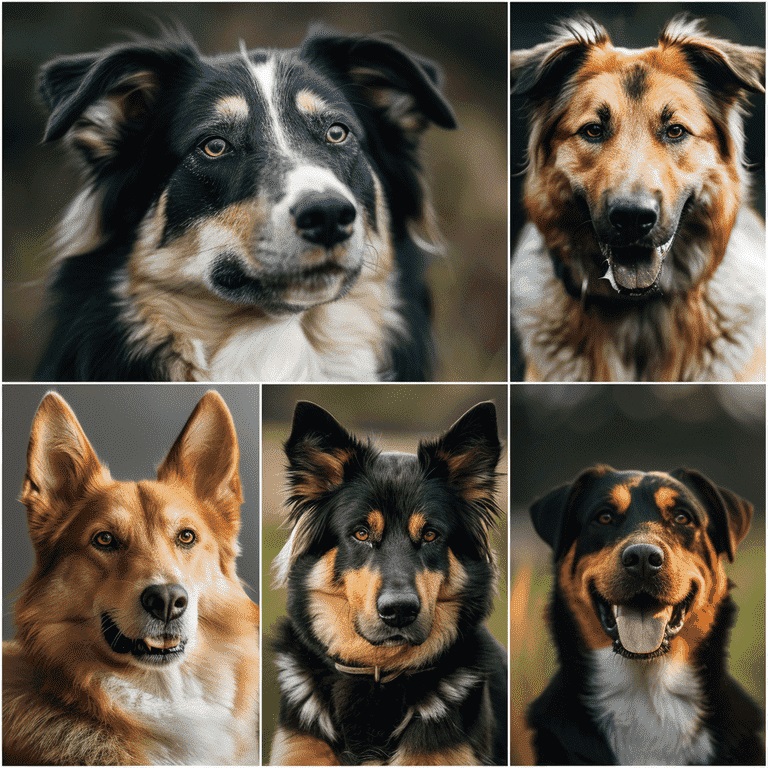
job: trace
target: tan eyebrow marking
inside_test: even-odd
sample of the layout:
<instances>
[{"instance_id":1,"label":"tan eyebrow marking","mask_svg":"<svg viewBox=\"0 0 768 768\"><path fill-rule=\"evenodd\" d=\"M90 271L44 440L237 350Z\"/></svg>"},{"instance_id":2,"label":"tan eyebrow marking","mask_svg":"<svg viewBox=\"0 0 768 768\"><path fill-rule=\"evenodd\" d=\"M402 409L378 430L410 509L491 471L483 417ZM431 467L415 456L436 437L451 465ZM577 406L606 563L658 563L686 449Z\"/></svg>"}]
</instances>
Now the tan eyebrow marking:
<instances>
[{"instance_id":1,"label":"tan eyebrow marking","mask_svg":"<svg viewBox=\"0 0 768 768\"><path fill-rule=\"evenodd\" d=\"M318 95L307 89L302 89L297 93L296 100L296 105L300 112L314 114L328 108L328 104Z\"/></svg>"},{"instance_id":2,"label":"tan eyebrow marking","mask_svg":"<svg viewBox=\"0 0 768 768\"><path fill-rule=\"evenodd\" d=\"M678 497L678 492L671 488L663 486L654 491L654 500L657 506L662 511L668 511L674 507Z\"/></svg>"},{"instance_id":3,"label":"tan eyebrow marking","mask_svg":"<svg viewBox=\"0 0 768 768\"><path fill-rule=\"evenodd\" d=\"M227 96L222 98L216 103L215 108L216 112L223 117L227 118L242 119L248 118L249 114L249 107L244 97L235 95L236 96Z\"/></svg>"},{"instance_id":4,"label":"tan eyebrow marking","mask_svg":"<svg viewBox=\"0 0 768 768\"><path fill-rule=\"evenodd\" d=\"M427 522L425 516L421 513L418 512L411 515L409 519L408 526L409 534L413 541L417 541L420 539L422 531Z\"/></svg>"}]
</instances>

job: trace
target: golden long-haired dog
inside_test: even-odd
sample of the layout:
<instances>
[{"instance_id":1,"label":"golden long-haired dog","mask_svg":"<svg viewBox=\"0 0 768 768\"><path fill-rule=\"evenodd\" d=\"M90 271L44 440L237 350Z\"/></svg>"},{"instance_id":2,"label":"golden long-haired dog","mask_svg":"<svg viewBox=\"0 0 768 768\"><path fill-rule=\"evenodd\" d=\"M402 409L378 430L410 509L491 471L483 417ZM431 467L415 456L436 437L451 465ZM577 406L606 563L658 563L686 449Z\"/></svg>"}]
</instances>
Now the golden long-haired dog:
<instances>
[{"instance_id":1,"label":"golden long-haired dog","mask_svg":"<svg viewBox=\"0 0 768 768\"><path fill-rule=\"evenodd\" d=\"M744 204L747 193L744 148L743 119L749 93L764 92L765 51L711 37L700 22L679 15L665 26L655 47L633 50L614 47L604 27L584 16L562 23L548 42L511 53L512 93L524 98L531 114L524 202L530 221L521 233L511 267L512 315L526 363L528 380L763 380L765 372L765 232L762 220Z\"/></svg>"},{"instance_id":2,"label":"golden long-haired dog","mask_svg":"<svg viewBox=\"0 0 768 768\"><path fill-rule=\"evenodd\" d=\"M22 497L37 561L16 603L17 638L3 647L3 763L8 764L255 764L258 760L258 608L247 596L234 570L242 499L238 468L239 452L232 418L220 395L211 391L203 397L157 472L157 480L116 482L95 453L71 409L58 394L48 393L39 407L32 426Z\"/></svg>"}]
</instances>

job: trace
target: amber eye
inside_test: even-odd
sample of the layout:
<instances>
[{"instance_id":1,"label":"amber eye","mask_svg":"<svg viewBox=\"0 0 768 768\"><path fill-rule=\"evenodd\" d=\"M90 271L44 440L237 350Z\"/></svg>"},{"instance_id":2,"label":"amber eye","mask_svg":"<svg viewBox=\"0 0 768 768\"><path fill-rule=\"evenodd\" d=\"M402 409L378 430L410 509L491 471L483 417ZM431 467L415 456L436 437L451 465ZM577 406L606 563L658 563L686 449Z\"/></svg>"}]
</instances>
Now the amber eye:
<instances>
[{"instance_id":1,"label":"amber eye","mask_svg":"<svg viewBox=\"0 0 768 768\"><path fill-rule=\"evenodd\" d=\"M109 531L101 531L92 538L93 545L102 549L111 549L115 548L117 543L115 538Z\"/></svg>"},{"instance_id":2,"label":"amber eye","mask_svg":"<svg viewBox=\"0 0 768 768\"><path fill-rule=\"evenodd\" d=\"M349 129L344 125L336 122L329 127L326 133L326 142L333 144L339 144L344 142L347 138L349 134Z\"/></svg>"},{"instance_id":3,"label":"amber eye","mask_svg":"<svg viewBox=\"0 0 768 768\"><path fill-rule=\"evenodd\" d=\"M425 529L422 534L422 540L427 543L435 541L437 539L438 535L436 531L432 529Z\"/></svg>"},{"instance_id":4,"label":"amber eye","mask_svg":"<svg viewBox=\"0 0 768 768\"><path fill-rule=\"evenodd\" d=\"M682 525L688 525L692 523L692 518L690 514L684 511L678 511L675 515L674 520L677 524Z\"/></svg>"},{"instance_id":5,"label":"amber eye","mask_svg":"<svg viewBox=\"0 0 768 768\"><path fill-rule=\"evenodd\" d=\"M219 137L213 137L204 141L200 146L200 147L204 154L211 158L217 158L222 156L228 152L230 148L230 144L225 140Z\"/></svg>"},{"instance_id":6,"label":"amber eye","mask_svg":"<svg viewBox=\"0 0 768 768\"><path fill-rule=\"evenodd\" d=\"M181 545L185 546L189 546L193 544L196 540L196 535L193 530L187 529L183 529L177 536L177 540Z\"/></svg>"},{"instance_id":7,"label":"amber eye","mask_svg":"<svg viewBox=\"0 0 768 768\"><path fill-rule=\"evenodd\" d=\"M587 124L582 130L582 132L588 139L600 139L604 137L604 129L602 125L598 123Z\"/></svg>"},{"instance_id":8,"label":"amber eye","mask_svg":"<svg viewBox=\"0 0 768 768\"><path fill-rule=\"evenodd\" d=\"M355 530L353 536L359 541L363 541L363 542L368 540L370 535L369 531L365 528L362 527Z\"/></svg>"},{"instance_id":9,"label":"amber eye","mask_svg":"<svg viewBox=\"0 0 768 768\"><path fill-rule=\"evenodd\" d=\"M607 525L612 523L614 519L613 513L607 510L600 513L595 520L602 525Z\"/></svg>"},{"instance_id":10,"label":"amber eye","mask_svg":"<svg viewBox=\"0 0 768 768\"><path fill-rule=\"evenodd\" d=\"M674 124L669 126L666 130L666 136L670 139L674 140L682 138L687 131L680 124Z\"/></svg>"}]
</instances>

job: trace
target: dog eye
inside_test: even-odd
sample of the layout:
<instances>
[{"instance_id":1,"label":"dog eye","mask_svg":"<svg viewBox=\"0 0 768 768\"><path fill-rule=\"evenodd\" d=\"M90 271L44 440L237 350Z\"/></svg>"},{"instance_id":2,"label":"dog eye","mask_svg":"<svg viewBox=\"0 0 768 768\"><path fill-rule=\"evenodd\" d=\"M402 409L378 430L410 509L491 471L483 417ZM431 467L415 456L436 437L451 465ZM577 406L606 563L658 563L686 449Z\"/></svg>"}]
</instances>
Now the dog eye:
<instances>
[{"instance_id":1,"label":"dog eye","mask_svg":"<svg viewBox=\"0 0 768 768\"><path fill-rule=\"evenodd\" d=\"M355 530L353 534L355 538L359 541L364 542L368 540L370 535L369 531L365 528L362 527Z\"/></svg>"},{"instance_id":2,"label":"dog eye","mask_svg":"<svg viewBox=\"0 0 768 768\"><path fill-rule=\"evenodd\" d=\"M92 544L99 549L117 549L117 541L113 535L107 531L101 531L94 535L92 539Z\"/></svg>"},{"instance_id":3,"label":"dog eye","mask_svg":"<svg viewBox=\"0 0 768 768\"><path fill-rule=\"evenodd\" d=\"M177 539L178 543L184 546L191 546L196 540L196 535L193 530L188 529L184 529L177 535Z\"/></svg>"},{"instance_id":4,"label":"dog eye","mask_svg":"<svg viewBox=\"0 0 768 768\"><path fill-rule=\"evenodd\" d=\"M333 144L339 144L344 142L347 138L349 134L349 129L344 125L340 123L335 123L330 126L327 131L325 137L327 142Z\"/></svg>"},{"instance_id":5,"label":"dog eye","mask_svg":"<svg viewBox=\"0 0 768 768\"><path fill-rule=\"evenodd\" d=\"M677 511L674 518L675 523L682 525L690 525L693 521L692 516L688 512L682 511Z\"/></svg>"},{"instance_id":6,"label":"dog eye","mask_svg":"<svg viewBox=\"0 0 768 768\"><path fill-rule=\"evenodd\" d=\"M606 525L611 524L614 520L614 513L608 510L604 510L597 515L595 519L598 523L602 525Z\"/></svg>"},{"instance_id":7,"label":"dog eye","mask_svg":"<svg viewBox=\"0 0 768 768\"><path fill-rule=\"evenodd\" d=\"M422 533L422 541L429 543L434 541L438 538L438 534L435 530L427 528Z\"/></svg>"},{"instance_id":8,"label":"dog eye","mask_svg":"<svg viewBox=\"0 0 768 768\"><path fill-rule=\"evenodd\" d=\"M687 132L684 127L678 124L674 124L669 126L666 130L666 137L672 140L677 140L682 138Z\"/></svg>"},{"instance_id":9,"label":"dog eye","mask_svg":"<svg viewBox=\"0 0 768 768\"><path fill-rule=\"evenodd\" d=\"M604 138L605 131L602 125L598 123L592 123L585 126L581 129L582 135L591 140L598 140Z\"/></svg>"},{"instance_id":10,"label":"dog eye","mask_svg":"<svg viewBox=\"0 0 768 768\"><path fill-rule=\"evenodd\" d=\"M199 145L199 147L205 155L211 158L218 158L228 153L231 149L231 145L225 140L219 137L212 137L207 139Z\"/></svg>"}]
</instances>

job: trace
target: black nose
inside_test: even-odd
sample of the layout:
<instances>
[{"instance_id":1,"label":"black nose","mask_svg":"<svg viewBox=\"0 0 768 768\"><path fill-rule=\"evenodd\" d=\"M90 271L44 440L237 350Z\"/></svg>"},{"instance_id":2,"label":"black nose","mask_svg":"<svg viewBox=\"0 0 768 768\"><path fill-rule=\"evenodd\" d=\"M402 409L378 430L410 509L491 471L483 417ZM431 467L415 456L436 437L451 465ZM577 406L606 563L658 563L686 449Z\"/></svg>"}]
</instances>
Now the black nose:
<instances>
[{"instance_id":1,"label":"black nose","mask_svg":"<svg viewBox=\"0 0 768 768\"><path fill-rule=\"evenodd\" d=\"M662 549L654 545L648 544L633 544L624 549L621 556L622 563L626 570L638 578L644 579L657 573L662 567L664 560L664 554Z\"/></svg>"},{"instance_id":2,"label":"black nose","mask_svg":"<svg viewBox=\"0 0 768 768\"><path fill-rule=\"evenodd\" d=\"M156 618L166 623L181 616L185 612L188 602L188 593L180 584L156 584L148 587L142 592L140 600L142 605L147 612Z\"/></svg>"},{"instance_id":3,"label":"black nose","mask_svg":"<svg viewBox=\"0 0 768 768\"><path fill-rule=\"evenodd\" d=\"M622 245L629 245L640 239L649 233L658 221L659 211L659 204L652 198L637 201L619 200L611 204L608 209L608 219L616 236Z\"/></svg>"},{"instance_id":4,"label":"black nose","mask_svg":"<svg viewBox=\"0 0 768 768\"><path fill-rule=\"evenodd\" d=\"M420 610L420 601L418 596L414 591L399 591L383 592L377 600L377 607L380 618L389 626L399 628L405 627L413 623L417 617Z\"/></svg>"},{"instance_id":5,"label":"black nose","mask_svg":"<svg viewBox=\"0 0 768 768\"><path fill-rule=\"evenodd\" d=\"M349 238L352 233L351 225L356 217L356 211L351 202L341 195L333 193L309 193L300 198L291 210L298 233L303 239L329 248Z\"/></svg>"}]
</instances>

